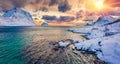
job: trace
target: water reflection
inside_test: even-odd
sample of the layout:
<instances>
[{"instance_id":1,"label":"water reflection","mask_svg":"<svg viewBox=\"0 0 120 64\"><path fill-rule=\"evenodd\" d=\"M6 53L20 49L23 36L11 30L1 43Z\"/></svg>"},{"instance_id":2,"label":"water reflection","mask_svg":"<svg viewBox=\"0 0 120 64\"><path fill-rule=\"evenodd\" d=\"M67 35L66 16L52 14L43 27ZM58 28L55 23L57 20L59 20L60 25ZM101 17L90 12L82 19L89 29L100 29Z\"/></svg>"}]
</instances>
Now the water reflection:
<instances>
[{"instance_id":1,"label":"water reflection","mask_svg":"<svg viewBox=\"0 0 120 64\"><path fill-rule=\"evenodd\" d=\"M63 28L65 27L60 28L62 27L53 28L55 27L44 27L46 28L42 27L0 27L1 31L0 29L0 64L24 64L26 59L24 58L20 59L22 58L19 58L19 57L23 51L22 50L23 47L32 43L33 42L43 39L52 40L52 41L55 40L70 39L77 38L81 38L80 35L72 33L67 31L68 28L69 30L69 27L65 28L67 27Z\"/></svg>"}]
</instances>

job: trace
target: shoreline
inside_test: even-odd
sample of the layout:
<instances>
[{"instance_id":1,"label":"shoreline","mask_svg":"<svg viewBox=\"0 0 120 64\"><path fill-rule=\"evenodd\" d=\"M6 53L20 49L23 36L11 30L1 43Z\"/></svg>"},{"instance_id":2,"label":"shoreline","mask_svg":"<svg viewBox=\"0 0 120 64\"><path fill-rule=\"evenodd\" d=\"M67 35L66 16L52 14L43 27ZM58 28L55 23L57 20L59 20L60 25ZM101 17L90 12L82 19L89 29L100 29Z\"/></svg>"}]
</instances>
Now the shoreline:
<instances>
[{"instance_id":1,"label":"shoreline","mask_svg":"<svg viewBox=\"0 0 120 64\"><path fill-rule=\"evenodd\" d=\"M49 39L51 40L47 39L49 40L45 39L42 39L32 43L31 45L26 46L23 48L24 52L23 54L24 56L28 56L28 59L26 60L26 64L32 64L30 63L36 64L37 62L37 64L41 63L46 64L62 64L67 63L71 64L75 63L76 60L77 62L77 64L85 64L83 63L90 64L97 64L95 63L100 64L107 64L103 61L99 60L95 54L93 53L91 53L88 51L89 52L77 50L73 51L72 48L69 47L64 49L63 51L62 49L62 52L58 50L58 51L53 50L49 47L49 43L52 41L57 41L57 42L62 40L66 40L66 37L65 39L53 40Z\"/></svg>"}]
</instances>

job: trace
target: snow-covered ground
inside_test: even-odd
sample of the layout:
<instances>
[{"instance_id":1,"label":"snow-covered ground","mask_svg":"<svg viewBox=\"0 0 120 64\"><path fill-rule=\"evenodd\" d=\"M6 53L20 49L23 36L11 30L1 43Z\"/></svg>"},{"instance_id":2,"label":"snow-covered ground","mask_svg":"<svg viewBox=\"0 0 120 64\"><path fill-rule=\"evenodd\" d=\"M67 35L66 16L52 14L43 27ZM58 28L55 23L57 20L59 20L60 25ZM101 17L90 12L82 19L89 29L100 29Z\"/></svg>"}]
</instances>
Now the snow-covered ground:
<instances>
[{"instance_id":1,"label":"snow-covered ground","mask_svg":"<svg viewBox=\"0 0 120 64\"><path fill-rule=\"evenodd\" d=\"M120 55L119 57L120 53L120 42L119 44L120 40L120 37L119 39L120 35L120 34L117 34L112 36L99 38L92 39L77 43L74 44L76 49L81 50L91 51L96 52L98 58L103 61L107 62L109 64L119 64Z\"/></svg>"},{"instance_id":2,"label":"snow-covered ground","mask_svg":"<svg viewBox=\"0 0 120 64\"><path fill-rule=\"evenodd\" d=\"M100 16L97 21L95 25L97 26L101 26L107 24L116 20L117 19L111 16Z\"/></svg>"},{"instance_id":3,"label":"snow-covered ground","mask_svg":"<svg viewBox=\"0 0 120 64\"><path fill-rule=\"evenodd\" d=\"M32 17L28 12L21 10L23 9L16 8L12 8L14 9L8 10L5 14L4 12L3 16L0 16L0 26L34 26L35 25L33 21Z\"/></svg>"},{"instance_id":4,"label":"snow-covered ground","mask_svg":"<svg viewBox=\"0 0 120 64\"><path fill-rule=\"evenodd\" d=\"M120 54L120 20L118 20L114 18L110 17L106 17L106 18L104 17L100 17L100 18L93 27L87 28L89 27L85 28L81 28L71 29L70 31L78 33L86 34L86 38L90 39L88 40L83 41L83 42L78 40L78 43L74 43L75 48L79 50L83 50L96 52L97 56L99 59L104 61L108 63L109 64L119 64Z\"/></svg>"}]
</instances>

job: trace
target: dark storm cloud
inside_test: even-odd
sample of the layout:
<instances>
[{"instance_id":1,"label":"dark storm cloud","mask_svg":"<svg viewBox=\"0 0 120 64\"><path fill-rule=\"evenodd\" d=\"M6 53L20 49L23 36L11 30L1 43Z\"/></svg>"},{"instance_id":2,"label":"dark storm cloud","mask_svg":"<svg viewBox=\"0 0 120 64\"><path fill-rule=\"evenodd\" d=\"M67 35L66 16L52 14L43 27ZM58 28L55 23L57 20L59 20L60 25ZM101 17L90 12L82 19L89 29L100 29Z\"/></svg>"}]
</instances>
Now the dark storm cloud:
<instances>
[{"instance_id":1,"label":"dark storm cloud","mask_svg":"<svg viewBox=\"0 0 120 64\"><path fill-rule=\"evenodd\" d=\"M65 12L71 9L71 8L67 0L65 0L62 5L61 3L58 7L58 10L61 12Z\"/></svg>"},{"instance_id":2,"label":"dark storm cloud","mask_svg":"<svg viewBox=\"0 0 120 64\"><path fill-rule=\"evenodd\" d=\"M58 5L58 11L62 12L66 12L66 11L70 10L70 6L68 2L68 0L37 0L33 3L33 7L34 6L38 5L37 9L40 10L47 7L47 5L49 9L50 6L53 6L56 5L54 6ZM40 5L42 6L39 6Z\"/></svg>"},{"instance_id":3,"label":"dark storm cloud","mask_svg":"<svg viewBox=\"0 0 120 64\"><path fill-rule=\"evenodd\" d=\"M62 4L64 5L60 5L58 6L58 10L61 12L65 12L69 10L70 10L70 6L67 4Z\"/></svg>"},{"instance_id":4,"label":"dark storm cloud","mask_svg":"<svg viewBox=\"0 0 120 64\"><path fill-rule=\"evenodd\" d=\"M69 16L60 16L59 19L56 20L59 22L70 22L74 20L76 18Z\"/></svg>"},{"instance_id":5,"label":"dark storm cloud","mask_svg":"<svg viewBox=\"0 0 120 64\"><path fill-rule=\"evenodd\" d=\"M58 18L55 16L53 16L43 15L42 19L43 19L47 21L51 21L64 22L70 22L74 20L75 18L76 17L68 16L61 16Z\"/></svg>"},{"instance_id":6,"label":"dark storm cloud","mask_svg":"<svg viewBox=\"0 0 120 64\"><path fill-rule=\"evenodd\" d=\"M25 5L27 1L28 0L11 0L14 6L19 7L21 7Z\"/></svg>"},{"instance_id":7,"label":"dark storm cloud","mask_svg":"<svg viewBox=\"0 0 120 64\"><path fill-rule=\"evenodd\" d=\"M56 20L56 16L51 16L45 15L41 18L43 19L51 21Z\"/></svg>"},{"instance_id":8,"label":"dark storm cloud","mask_svg":"<svg viewBox=\"0 0 120 64\"><path fill-rule=\"evenodd\" d=\"M0 0L0 7L3 7L5 9L9 9L15 7L23 7L29 5L33 6L34 8L35 6L35 9L41 10L41 8L45 8L43 7L48 6L48 9L50 5L51 6L58 5L59 7L58 6L59 11L63 11L61 12L69 10L70 8L68 4L67 0Z\"/></svg>"},{"instance_id":9,"label":"dark storm cloud","mask_svg":"<svg viewBox=\"0 0 120 64\"><path fill-rule=\"evenodd\" d=\"M0 7L1 7L6 10L10 9L14 7L23 7L25 5L27 0L0 0Z\"/></svg>"}]
</instances>

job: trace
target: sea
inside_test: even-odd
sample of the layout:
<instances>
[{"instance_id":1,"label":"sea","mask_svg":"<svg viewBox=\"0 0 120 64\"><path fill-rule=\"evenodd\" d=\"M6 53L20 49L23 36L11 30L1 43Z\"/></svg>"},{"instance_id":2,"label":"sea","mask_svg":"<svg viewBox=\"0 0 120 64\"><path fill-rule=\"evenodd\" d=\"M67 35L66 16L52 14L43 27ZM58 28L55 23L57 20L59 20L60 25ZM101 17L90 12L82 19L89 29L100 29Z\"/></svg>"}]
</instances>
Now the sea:
<instances>
[{"instance_id":1,"label":"sea","mask_svg":"<svg viewBox=\"0 0 120 64\"><path fill-rule=\"evenodd\" d=\"M19 27L12 26L8 26L10 27L0 27L0 64L25 64L26 60L26 57L22 58L20 58L21 55L24 51L23 52L22 48L28 45L30 45L34 42L42 39L46 39L51 41L55 41L65 39L79 39L81 38L80 34L73 33L68 31L70 29L79 28L77 27L25 27L17 26Z\"/></svg>"}]
</instances>

